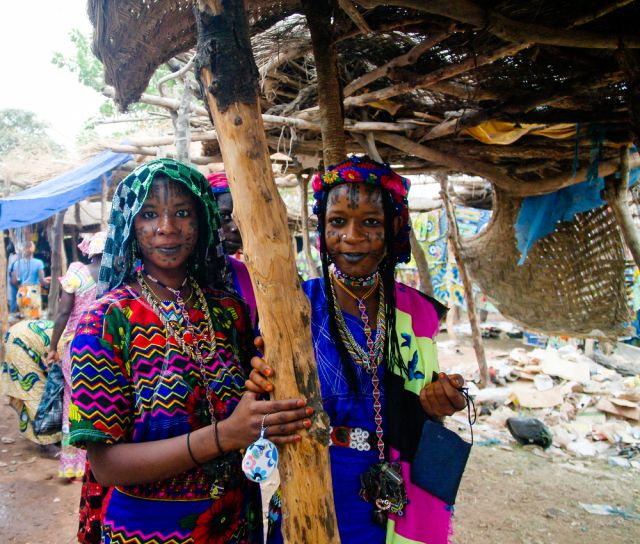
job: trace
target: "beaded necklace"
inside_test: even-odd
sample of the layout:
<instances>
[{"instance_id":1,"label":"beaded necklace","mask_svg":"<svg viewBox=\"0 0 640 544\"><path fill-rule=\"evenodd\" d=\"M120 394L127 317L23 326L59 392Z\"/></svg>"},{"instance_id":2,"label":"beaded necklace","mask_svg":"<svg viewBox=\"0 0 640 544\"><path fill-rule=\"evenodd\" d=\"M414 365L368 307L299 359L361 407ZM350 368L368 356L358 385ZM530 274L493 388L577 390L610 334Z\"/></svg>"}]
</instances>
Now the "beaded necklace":
<instances>
[{"instance_id":1,"label":"beaded necklace","mask_svg":"<svg viewBox=\"0 0 640 544\"><path fill-rule=\"evenodd\" d=\"M370 275L362 278L353 277L348 275L342 271L334 264L331 270L336 279L340 280L341 284L346 286L361 287L366 287L371 286L377 283L379 277L379 273L377 271Z\"/></svg>"},{"instance_id":2,"label":"beaded necklace","mask_svg":"<svg viewBox=\"0 0 640 544\"><path fill-rule=\"evenodd\" d=\"M160 305L160 301L146 281L141 270L137 270L137 277L143 296L164 325L166 333L174 337L183 351L198 363L212 424L216 422L215 414L212 400L213 392L212 380L207 378L205 363L216 357L217 343L209 309L203 293L198 284L189 277L185 278L180 288L176 290L166 286L145 272L150 279L170 291L175 296L180 315L173 319L168 319ZM240 469L241 456L239 452L234 450L223 454L200 465L202 469L212 482L209 494L212 499L218 499L224 495L227 489L237 488L242 482L242 473ZM196 306L200 308L204 315L204 320L201 328L195 327L191 321L185 303L180 293L180 289L186 285L187 279L196 295ZM196 335L196 329L200 332L203 343L210 345L208 354L204 357ZM180 320L184 323L181 331Z\"/></svg>"},{"instance_id":3,"label":"beaded necklace","mask_svg":"<svg viewBox=\"0 0 640 544\"><path fill-rule=\"evenodd\" d=\"M371 375L374 415L376 427L377 444L379 452L379 460L384 462L384 447L380 396L381 398L380 381L377 370L382 361L384 353L384 344L386 336L386 319L383 286L378 273L376 276L376 282L370 290L361 297L358 297L347 288L332 274L338 285L356 300L363 326L368 352L364 351L354 338L346 323L337 299L335 289L331 281L331 287L338 331L344 344L355 363L364 368L367 373ZM376 287L378 288L379 302L377 317L376 340L373 340L369 317L366 309L365 300L372 294Z\"/></svg>"}]
</instances>

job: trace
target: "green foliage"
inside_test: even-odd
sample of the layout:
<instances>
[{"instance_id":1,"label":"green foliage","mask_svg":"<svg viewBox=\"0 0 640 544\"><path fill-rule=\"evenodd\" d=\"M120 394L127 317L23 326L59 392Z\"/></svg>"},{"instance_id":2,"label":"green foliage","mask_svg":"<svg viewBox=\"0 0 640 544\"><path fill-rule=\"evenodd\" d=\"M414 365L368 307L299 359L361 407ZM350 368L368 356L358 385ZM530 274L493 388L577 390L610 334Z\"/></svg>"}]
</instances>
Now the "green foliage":
<instances>
[{"instance_id":1,"label":"green foliage","mask_svg":"<svg viewBox=\"0 0 640 544\"><path fill-rule=\"evenodd\" d=\"M73 29L70 33L70 40L74 44L76 49L75 56L71 57L66 57L59 52L55 52L52 59L52 63L59 68L65 68L77 75L78 79L82 84L95 90L101 92L105 84L104 77L103 66L93 53L91 49L90 38L77 29Z\"/></svg>"},{"instance_id":2,"label":"green foliage","mask_svg":"<svg viewBox=\"0 0 640 544\"><path fill-rule=\"evenodd\" d=\"M55 151L60 151L61 147L54 142L47 133L47 125L38 119L34 113L30 111L19 109L2 109L0 112L0 154L4 155L17 148L23 148L26 150L38 150L36 149L47 147Z\"/></svg>"}]
</instances>

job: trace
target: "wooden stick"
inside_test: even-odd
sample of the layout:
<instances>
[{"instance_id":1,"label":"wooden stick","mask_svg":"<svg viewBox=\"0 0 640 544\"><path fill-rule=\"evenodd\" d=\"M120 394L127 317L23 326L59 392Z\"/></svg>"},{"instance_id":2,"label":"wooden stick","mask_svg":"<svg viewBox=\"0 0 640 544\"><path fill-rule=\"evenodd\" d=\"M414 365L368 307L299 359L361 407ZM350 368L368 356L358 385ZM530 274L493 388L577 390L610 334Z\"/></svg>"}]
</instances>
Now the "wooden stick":
<instances>
[{"instance_id":1,"label":"wooden stick","mask_svg":"<svg viewBox=\"0 0 640 544\"><path fill-rule=\"evenodd\" d=\"M107 228L108 218L107 207L108 187L106 175L103 174L101 177L101 230L105 230Z\"/></svg>"},{"instance_id":2,"label":"wooden stick","mask_svg":"<svg viewBox=\"0 0 640 544\"><path fill-rule=\"evenodd\" d=\"M435 34L414 47L406 53L393 59L381 66L359 77L348 84L344 90L344 96L349 97L355 92L376 80L389 74L392 69L412 64L424 53L437 44L451 36L454 30L454 26L450 25L446 30Z\"/></svg>"},{"instance_id":3,"label":"wooden stick","mask_svg":"<svg viewBox=\"0 0 640 544\"><path fill-rule=\"evenodd\" d=\"M346 13L356 26L363 34L367 34L371 32L371 29L366 21L362 15L353 4L351 0L338 0L338 4L342 9Z\"/></svg>"},{"instance_id":4,"label":"wooden stick","mask_svg":"<svg viewBox=\"0 0 640 544\"><path fill-rule=\"evenodd\" d=\"M411 252L415 260L420 282L420 290L424 293L431 296L433 295L433 284L431 280L428 264L424 251L420 243L416 238L415 231L411 228L410 235Z\"/></svg>"},{"instance_id":5,"label":"wooden stick","mask_svg":"<svg viewBox=\"0 0 640 544\"><path fill-rule=\"evenodd\" d=\"M613 34L605 34L576 30L569 30L524 23L507 18L495 12L487 12L474 3L467 0L358 0L361 5L372 8L381 5L392 5L405 7L446 17L480 28L485 28L489 32L508 42L526 42L550 45L596 49L616 49L621 46L629 48L640 48L640 39L635 35L621 36ZM576 24L583 24L610 12L601 8L589 16L582 16ZM619 2L613 9L620 7L627 2Z\"/></svg>"},{"instance_id":6,"label":"wooden stick","mask_svg":"<svg viewBox=\"0 0 640 544\"><path fill-rule=\"evenodd\" d=\"M491 53L468 58L459 63L446 66L433 72L416 77L415 80L399 83L386 88L356 96L352 96L344 100L345 107L362 106L374 102L386 100L392 97L428 87L436 83L489 64L503 58L515 55L519 52L530 47L531 43L518 43L499 48Z\"/></svg>"},{"instance_id":7,"label":"wooden stick","mask_svg":"<svg viewBox=\"0 0 640 544\"><path fill-rule=\"evenodd\" d=\"M8 297L7 272L7 260L4 231L0 231L0 288L1 300L5 302L0 302L0 361L4 361L4 338L9 326L9 313L7 295Z\"/></svg>"},{"instance_id":8,"label":"wooden stick","mask_svg":"<svg viewBox=\"0 0 640 544\"><path fill-rule=\"evenodd\" d=\"M318 278L320 275L311 253L311 247L309 229L308 198L308 193L309 177L305 177L301 174L298 178L298 183L301 206L301 227L303 246L303 251L309 273L309 278ZM308 176L312 175L311 171L307 171Z\"/></svg>"},{"instance_id":9,"label":"wooden stick","mask_svg":"<svg viewBox=\"0 0 640 544\"><path fill-rule=\"evenodd\" d=\"M266 348L265 357L276 370L274 397L279 398L305 398L315 410L312 428L296 443L280 448L280 471L283 496L283 535L286 542L298 542L302 539L319 544L339 542L328 456L329 419L322 406L321 394L311 340L309 303L299 284L293 251L288 232L285 208L274 182L258 97L257 70L253 59L244 4L242 0L199 0L197 4L198 50L195 66L196 76L220 138L220 145L234 201L243 203L234 209L234 215L242 236L246 261L254 288Z\"/></svg>"},{"instance_id":10,"label":"wooden stick","mask_svg":"<svg viewBox=\"0 0 640 544\"><path fill-rule=\"evenodd\" d=\"M613 212L622 234L624 240L631 253L636 266L640 268L640 237L628 204L629 194L628 190L630 166L629 155L629 149L624 145L620 150L620 179L612 175L605 178L605 189L603 195Z\"/></svg>"},{"instance_id":11,"label":"wooden stick","mask_svg":"<svg viewBox=\"0 0 640 544\"><path fill-rule=\"evenodd\" d=\"M58 298L60 290L60 283L58 279L63 273L62 253L64 249L63 246L63 231L65 210L55 214L51 234L50 244L51 248L51 280L48 297L48 318L52 320L56 318L58 303Z\"/></svg>"},{"instance_id":12,"label":"wooden stick","mask_svg":"<svg viewBox=\"0 0 640 544\"><path fill-rule=\"evenodd\" d=\"M448 187L448 182L446 176L440 176L441 192L447 217L448 227L449 248L451 249L458 267L461 279L463 284L468 316L471 327L473 344L478 364L482 389L490 383L488 370L481 333L477 320L475 301L473 295L472 283L466 269L466 265L463 258L459 232L455 216L454 208L449 196Z\"/></svg>"}]
</instances>

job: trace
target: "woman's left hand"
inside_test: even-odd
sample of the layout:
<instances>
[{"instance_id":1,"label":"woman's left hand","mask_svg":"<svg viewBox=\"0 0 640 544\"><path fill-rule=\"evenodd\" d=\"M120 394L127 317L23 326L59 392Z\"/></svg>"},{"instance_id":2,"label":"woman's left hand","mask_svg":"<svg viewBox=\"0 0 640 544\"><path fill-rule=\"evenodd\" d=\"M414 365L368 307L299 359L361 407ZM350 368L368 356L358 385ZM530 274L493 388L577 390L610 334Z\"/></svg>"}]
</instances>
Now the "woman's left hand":
<instances>
[{"instance_id":1,"label":"woman's left hand","mask_svg":"<svg viewBox=\"0 0 640 544\"><path fill-rule=\"evenodd\" d=\"M270 382L274 375L274 371L272 367L270 367L262 357L254 356L251 360L251 365L252 369L250 373L249 378L245 383L247 390L251 391L257 394L263 394L273 392L273 384ZM262 337L259 336L254 339L254 344L259 351L264 351L264 342Z\"/></svg>"},{"instance_id":2,"label":"woman's left hand","mask_svg":"<svg viewBox=\"0 0 640 544\"><path fill-rule=\"evenodd\" d=\"M437 380L425 386L420 393L420 402L425 412L432 417L438 417L449 416L462 409L466 406L466 400L461 390L464 384L464 378L458 374L448 375L444 373L440 373Z\"/></svg>"}]
</instances>

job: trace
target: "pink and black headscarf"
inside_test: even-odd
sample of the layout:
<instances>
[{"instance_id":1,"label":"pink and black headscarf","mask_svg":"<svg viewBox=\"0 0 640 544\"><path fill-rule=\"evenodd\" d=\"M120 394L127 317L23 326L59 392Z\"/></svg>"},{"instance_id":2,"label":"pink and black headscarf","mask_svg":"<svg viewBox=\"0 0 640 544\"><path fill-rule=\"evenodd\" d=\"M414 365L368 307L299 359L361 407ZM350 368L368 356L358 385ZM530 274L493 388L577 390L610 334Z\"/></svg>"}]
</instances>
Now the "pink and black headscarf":
<instances>
[{"instance_id":1,"label":"pink and black headscarf","mask_svg":"<svg viewBox=\"0 0 640 544\"><path fill-rule=\"evenodd\" d=\"M408 179L399 175L391 169L390 164L377 162L366 156L358 156L352 155L345 161L336 165L329 166L325 171L316 173L311 183L315 198L314 213L321 219L322 202L326 200L326 194L333 188L339 185L349 183L363 183L370 186L381 188L390 198L394 216L401 218L401 227L395 237L393 245L394 264L409 261L411 256L410 242L409 238L410 228L408 198L410 183ZM317 223L319 232L324 228L321 220Z\"/></svg>"}]
</instances>

